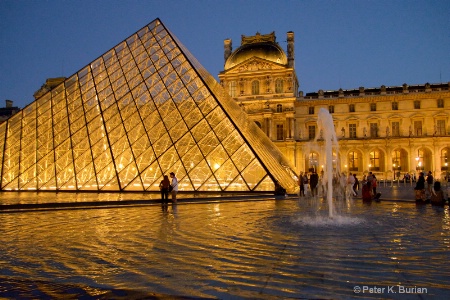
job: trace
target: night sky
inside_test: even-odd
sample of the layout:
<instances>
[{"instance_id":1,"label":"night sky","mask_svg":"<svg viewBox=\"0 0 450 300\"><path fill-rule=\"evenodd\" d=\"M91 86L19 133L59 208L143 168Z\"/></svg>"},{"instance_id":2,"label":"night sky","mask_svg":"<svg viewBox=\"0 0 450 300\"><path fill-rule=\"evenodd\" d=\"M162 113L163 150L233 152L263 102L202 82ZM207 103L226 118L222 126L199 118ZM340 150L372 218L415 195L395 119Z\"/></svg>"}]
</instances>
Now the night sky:
<instances>
[{"instance_id":1,"label":"night sky","mask_svg":"<svg viewBox=\"0 0 450 300\"><path fill-rule=\"evenodd\" d=\"M14 105L23 108L34 100L33 93L40 88L47 78L64 76L69 77L138 30L158 17L215 78L223 68L223 39L232 38L234 50L240 45L241 35L265 34L275 31L278 42L286 52L286 32L295 31L295 63L301 91L314 92L319 90L354 89L362 86L369 88L383 85L391 86L446 82L450 82L450 1L391 1L377 0L333 1L199 0L162 0L156 1L120 0L74 1L0 0L0 107L4 107L6 99L14 100Z\"/></svg>"}]
</instances>

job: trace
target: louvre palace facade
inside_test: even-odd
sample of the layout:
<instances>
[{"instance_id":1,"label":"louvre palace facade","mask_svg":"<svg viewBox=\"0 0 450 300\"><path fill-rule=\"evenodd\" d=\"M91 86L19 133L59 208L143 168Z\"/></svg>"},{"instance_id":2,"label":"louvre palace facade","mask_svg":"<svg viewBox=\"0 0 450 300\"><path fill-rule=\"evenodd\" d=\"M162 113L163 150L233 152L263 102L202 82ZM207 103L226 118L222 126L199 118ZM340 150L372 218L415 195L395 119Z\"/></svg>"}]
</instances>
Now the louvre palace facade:
<instances>
[{"instance_id":1,"label":"louvre palace facade","mask_svg":"<svg viewBox=\"0 0 450 300\"><path fill-rule=\"evenodd\" d=\"M323 145L317 127L317 117L319 109L324 108L328 110L333 118L335 130L339 141L339 151L332 154L339 157L340 170L355 173L361 176L370 171L374 172L378 178L392 180L401 177L406 173L415 173L419 171L432 171L436 178L448 176L450 145L450 128L449 124L450 100L450 83L392 86L383 86L375 88L360 88L349 90L320 91L305 94L300 90L295 68L294 32L286 32L287 48L285 52L276 41L275 33L242 37L240 46L233 51L231 39L224 39L224 70L218 75L222 86L249 116L277 146L295 167L297 172L316 170L320 172L324 164ZM318 141L314 142L317 135Z\"/></svg>"}]
</instances>

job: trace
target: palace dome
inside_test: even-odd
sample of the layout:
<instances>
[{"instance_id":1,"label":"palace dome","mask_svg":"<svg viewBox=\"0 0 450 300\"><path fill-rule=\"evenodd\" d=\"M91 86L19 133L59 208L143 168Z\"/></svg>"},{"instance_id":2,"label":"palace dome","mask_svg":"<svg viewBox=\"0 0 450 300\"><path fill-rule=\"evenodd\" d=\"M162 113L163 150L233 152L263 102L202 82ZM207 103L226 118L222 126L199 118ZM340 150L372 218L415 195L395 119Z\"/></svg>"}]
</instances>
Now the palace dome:
<instances>
[{"instance_id":1,"label":"palace dome","mask_svg":"<svg viewBox=\"0 0 450 300\"><path fill-rule=\"evenodd\" d=\"M227 59L224 67L225 71L253 57L256 57L279 64L286 65L288 61L285 53L277 43L271 42L261 42L259 43L251 43L242 45L234 51Z\"/></svg>"}]
</instances>

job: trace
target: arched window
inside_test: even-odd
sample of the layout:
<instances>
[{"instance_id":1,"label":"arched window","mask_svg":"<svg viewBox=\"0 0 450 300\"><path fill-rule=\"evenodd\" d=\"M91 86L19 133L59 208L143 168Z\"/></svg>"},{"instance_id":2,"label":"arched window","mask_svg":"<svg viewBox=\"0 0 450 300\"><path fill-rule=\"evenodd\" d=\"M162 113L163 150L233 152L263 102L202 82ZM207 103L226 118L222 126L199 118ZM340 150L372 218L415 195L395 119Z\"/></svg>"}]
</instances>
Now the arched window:
<instances>
[{"instance_id":1,"label":"arched window","mask_svg":"<svg viewBox=\"0 0 450 300\"><path fill-rule=\"evenodd\" d=\"M392 166L394 171L396 171L401 170L402 162L401 155L401 151L399 150L394 150L392 153Z\"/></svg>"},{"instance_id":2,"label":"arched window","mask_svg":"<svg viewBox=\"0 0 450 300\"><path fill-rule=\"evenodd\" d=\"M370 152L369 157L370 155L370 165L369 167L370 171L379 171L380 169L380 155L379 151L375 150L375 151Z\"/></svg>"},{"instance_id":3,"label":"arched window","mask_svg":"<svg viewBox=\"0 0 450 300\"><path fill-rule=\"evenodd\" d=\"M450 150L449 148L443 148L441 152L441 170L449 170L449 163L450 156L449 158Z\"/></svg>"},{"instance_id":4,"label":"arched window","mask_svg":"<svg viewBox=\"0 0 450 300\"><path fill-rule=\"evenodd\" d=\"M279 78L280 79L276 79L275 84L275 92L278 93L283 93L283 80Z\"/></svg>"},{"instance_id":5,"label":"arched window","mask_svg":"<svg viewBox=\"0 0 450 300\"><path fill-rule=\"evenodd\" d=\"M358 153L354 151L350 151L348 155L348 159L349 171L358 171L359 160Z\"/></svg>"},{"instance_id":6,"label":"arched window","mask_svg":"<svg viewBox=\"0 0 450 300\"><path fill-rule=\"evenodd\" d=\"M259 81L255 80L252 83L252 95L259 95Z\"/></svg>"},{"instance_id":7,"label":"arched window","mask_svg":"<svg viewBox=\"0 0 450 300\"><path fill-rule=\"evenodd\" d=\"M282 112L283 110L282 109L282 105L281 104L277 104L276 109L277 112Z\"/></svg>"},{"instance_id":8,"label":"arched window","mask_svg":"<svg viewBox=\"0 0 450 300\"><path fill-rule=\"evenodd\" d=\"M318 154L314 152L311 152L309 155L309 160L308 164L309 166L308 171L312 172L314 170L318 171Z\"/></svg>"}]
</instances>

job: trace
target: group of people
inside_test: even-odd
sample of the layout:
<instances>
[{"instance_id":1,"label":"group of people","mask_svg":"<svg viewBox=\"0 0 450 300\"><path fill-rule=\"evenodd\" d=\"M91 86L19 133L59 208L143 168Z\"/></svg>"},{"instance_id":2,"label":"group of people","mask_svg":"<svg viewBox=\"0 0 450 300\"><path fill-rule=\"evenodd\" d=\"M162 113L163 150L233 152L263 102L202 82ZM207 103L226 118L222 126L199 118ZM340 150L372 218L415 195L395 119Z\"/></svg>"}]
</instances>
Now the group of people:
<instances>
[{"instance_id":1,"label":"group of people","mask_svg":"<svg viewBox=\"0 0 450 300\"><path fill-rule=\"evenodd\" d=\"M168 179L170 178L166 175L163 176L163 180L161 181L159 186L161 193L161 200L163 204L168 204L168 196L170 192L172 197L172 202L174 203L178 202L176 197L178 190L178 180L174 173L172 172L168 175L170 175L171 180Z\"/></svg>"},{"instance_id":2,"label":"group of people","mask_svg":"<svg viewBox=\"0 0 450 300\"><path fill-rule=\"evenodd\" d=\"M420 172L414 189L415 191L415 197L416 203L430 203L436 205L444 205L446 201L444 194L441 188L441 184L439 181L435 181L431 171L429 171L426 177L423 172Z\"/></svg>"},{"instance_id":3,"label":"group of people","mask_svg":"<svg viewBox=\"0 0 450 300\"><path fill-rule=\"evenodd\" d=\"M308 177L308 173L306 172L301 172L299 176L300 197L301 196L308 196L308 187L309 187L311 194L311 196L316 196L318 195L318 191L319 177L315 170L309 175L309 179Z\"/></svg>"},{"instance_id":4,"label":"group of people","mask_svg":"<svg viewBox=\"0 0 450 300\"><path fill-rule=\"evenodd\" d=\"M362 184L362 197L363 201L369 201L373 199L378 199L381 194L377 193L377 189L378 181L376 175L371 172L370 171L366 178L365 174L363 177Z\"/></svg>"},{"instance_id":5,"label":"group of people","mask_svg":"<svg viewBox=\"0 0 450 300\"><path fill-rule=\"evenodd\" d=\"M358 191L362 190L363 199L374 199L377 195L377 177L371 172L366 176L365 174L361 182L357 177L357 174L348 172L348 175L341 173L333 177L333 185L334 195L339 198L349 199L358 196ZM301 172L299 176L300 197L311 196L317 196L321 180L324 185L323 173L319 179L319 176L314 169L311 173ZM325 190L326 186L321 187ZM326 191L322 191L324 195ZM310 195L308 192L309 189Z\"/></svg>"}]
</instances>

